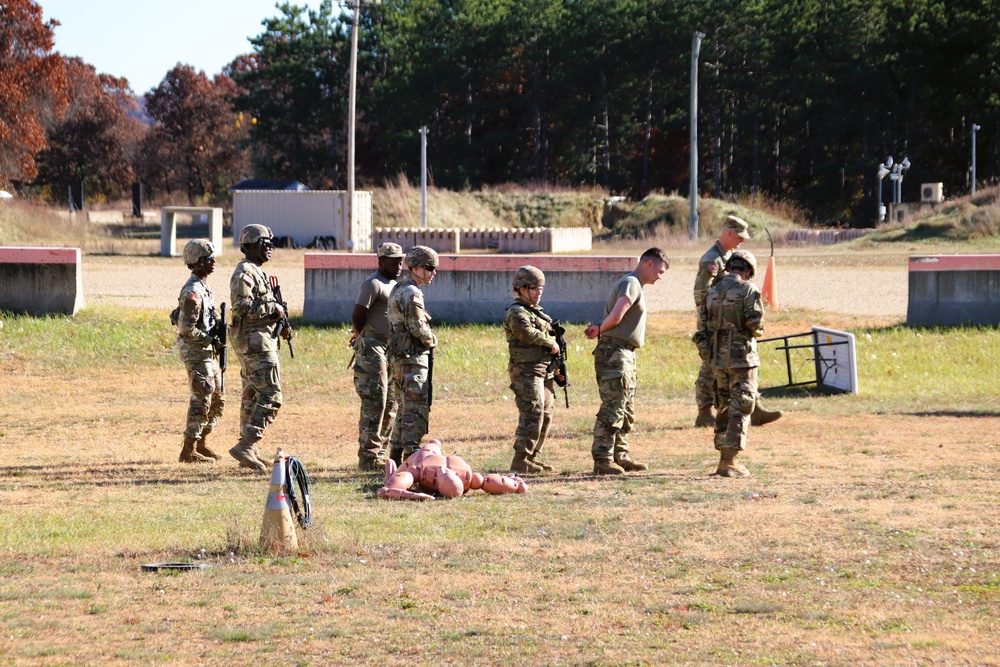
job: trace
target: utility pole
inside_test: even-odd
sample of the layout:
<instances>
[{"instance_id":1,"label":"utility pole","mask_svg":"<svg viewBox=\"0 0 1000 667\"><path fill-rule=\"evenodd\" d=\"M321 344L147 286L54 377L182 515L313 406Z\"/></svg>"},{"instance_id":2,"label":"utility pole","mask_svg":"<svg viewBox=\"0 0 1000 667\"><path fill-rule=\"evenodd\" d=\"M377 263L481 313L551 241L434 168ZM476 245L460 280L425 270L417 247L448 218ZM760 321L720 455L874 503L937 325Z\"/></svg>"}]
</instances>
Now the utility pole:
<instances>
[{"instance_id":1,"label":"utility pole","mask_svg":"<svg viewBox=\"0 0 1000 667\"><path fill-rule=\"evenodd\" d=\"M690 202L689 225L689 236L692 241L696 241L698 237L698 225L699 221L697 208L698 194L698 165L697 142L698 63L701 43L706 34L696 31L693 36L692 45L691 71L690 110L690 187L689 194Z\"/></svg>"},{"instance_id":2,"label":"utility pole","mask_svg":"<svg viewBox=\"0 0 1000 667\"><path fill-rule=\"evenodd\" d=\"M360 5L365 0L348 0L345 4L351 8L353 13L350 61L347 151L347 215L349 240L355 229L354 195L355 191L355 128L358 40L360 13ZM378 4L382 0L368 0ZM354 244L347 244L350 248Z\"/></svg>"},{"instance_id":3,"label":"utility pole","mask_svg":"<svg viewBox=\"0 0 1000 667\"><path fill-rule=\"evenodd\" d=\"M421 214L422 228L427 229L427 141L427 126L422 126L419 131L421 135Z\"/></svg>"},{"instance_id":4,"label":"utility pole","mask_svg":"<svg viewBox=\"0 0 1000 667\"><path fill-rule=\"evenodd\" d=\"M976 132L982 128L978 125L974 123L972 125L972 152L971 156L972 160L971 173L971 195L976 195L977 179L977 169L976 146Z\"/></svg>"}]
</instances>

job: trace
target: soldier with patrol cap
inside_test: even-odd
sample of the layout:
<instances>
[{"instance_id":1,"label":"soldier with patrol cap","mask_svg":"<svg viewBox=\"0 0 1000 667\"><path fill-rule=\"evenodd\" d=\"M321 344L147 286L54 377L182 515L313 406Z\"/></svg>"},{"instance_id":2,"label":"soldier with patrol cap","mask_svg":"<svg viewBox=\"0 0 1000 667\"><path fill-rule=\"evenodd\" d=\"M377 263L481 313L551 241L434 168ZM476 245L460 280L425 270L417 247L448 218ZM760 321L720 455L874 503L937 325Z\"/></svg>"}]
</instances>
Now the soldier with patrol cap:
<instances>
[{"instance_id":1,"label":"soldier with patrol cap","mask_svg":"<svg viewBox=\"0 0 1000 667\"><path fill-rule=\"evenodd\" d=\"M538 458L552 419L554 400L554 373L549 369L552 358L560 352L553 329L553 319L539 306L545 283L545 276L541 270L533 266L523 266L516 271L513 278L513 293L515 300L505 311L503 324L509 350L508 373L519 414L514 443L514 456L509 470L516 473L536 473L551 472L555 469Z\"/></svg>"},{"instance_id":2,"label":"soldier with patrol cap","mask_svg":"<svg viewBox=\"0 0 1000 667\"><path fill-rule=\"evenodd\" d=\"M286 340L291 338L291 327L280 329L279 322L288 315L275 297L270 281L261 266L271 259L273 251L273 232L267 227L256 223L242 228L239 237L240 250L246 257L236 267L230 282L232 313L230 338L241 366L242 389L240 420L240 441L228 452L244 466L265 473L270 469L257 448L257 444L262 438L267 427L273 422L282 403L278 349L278 330Z\"/></svg>"},{"instance_id":3,"label":"soldier with patrol cap","mask_svg":"<svg viewBox=\"0 0 1000 667\"><path fill-rule=\"evenodd\" d=\"M194 239L187 243L183 252L184 261L192 273L182 288L178 298L175 323L178 328L178 352L186 367L191 394L188 409L182 449L179 459L181 463L214 463L220 457L206 445L206 439L222 416L225 400L217 351L217 326L222 326L211 289L206 279L215 269L214 247L208 240Z\"/></svg>"},{"instance_id":4,"label":"soldier with patrol cap","mask_svg":"<svg viewBox=\"0 0 1000 667\"><path fill-rule=\"evenodd\" d=\"M438 254L432 248L417 245L405 255L404 261L409 270L408 274L397 282L390 292L388 310L390 333L389 347L394 380L400 401L390 442L390 457L398 464L419 448L422 437L427 434L430 408L428 401L430 356L438 341L429 325L430 317L425 308L422 287L431 283L436 273L439 262Z\"/></svg>"},{"instance_id":5,"label":"soldier with patrol cap","mask_svg":"<svg viewBox=\"0 0 1000 667\"><path fill-rule=\"evenodd\" d=\"M714 441L716 449L720 451L720 459L716 473L721 476L749 476L749 471L734 460L746 447L748 430L758 394L758 374L759 362L756 341L763 333L763 305L760 291L750 280L756 271L756 259L750 251L734 250L724 266L728 274L709 291L702 308L703 331L712 345L711 362L715 371L717 416Z\"/></svg>"},{"instance_id":6,"label":"soldier with patrol cap","mask_svg":"<svg viewBox=\"0 0 1000 667\"><path fill-rule=\"evenodd\" d=\"M384 470L389 440L398 404L395 386L391 381L391 367L388 350L390 329L388 317L388 297L400 274L404 254L400 245L393 243L383 243L377 249L378 270L366 278L361 287L352 315L353 330L350 344L354 349L354 378L356 391L361 400L359 424L359 445L358 456L359 468L364 471Z\"/></svg>"},{"instance_id":7,"label":"soldier with patrol cap","mask_svg":"<svg viewBox=\"0 0 1000 667\"><path fill-rule=\"evenodd\" d=\"M716 390L715 370L711 360L710 341L704 340L703 335L705 326L701 319L704 302L709 290L725 277L726 263L734 250L750 237L748 223L735 215L728 215L718 239L700 259L694 285L694 299L698 318L696 332L693 339L698 349L702 362L695 386L696 399L698 414L694 423L695 427L713 427L717 421L712 411L716 400ZM765 410L758 400L753 418L753 425L761 425L773 422L782 416L782 412Z\"/></svg>"}]
</instances>

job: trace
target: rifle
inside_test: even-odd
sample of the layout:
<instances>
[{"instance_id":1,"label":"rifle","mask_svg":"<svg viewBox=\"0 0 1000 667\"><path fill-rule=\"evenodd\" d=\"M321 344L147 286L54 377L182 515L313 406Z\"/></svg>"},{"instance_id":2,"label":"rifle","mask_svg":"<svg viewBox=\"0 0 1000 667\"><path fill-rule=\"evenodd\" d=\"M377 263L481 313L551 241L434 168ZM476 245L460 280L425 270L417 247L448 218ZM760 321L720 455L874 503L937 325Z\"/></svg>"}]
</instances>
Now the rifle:
<instances>
[{"instance_id":1,"label":"rifle","mask_svg":"<svg viewBox=\"0 0 1000 667\"><path fill-rule=\"evenodd\" d=\"M428 400L428 411L431 407L433 398L433 381L434 359L434 348L429 348L428 369L427 386L428 390L427 392Z\"/></svg>"},{"instance_id":2,"label":"rifle","mask_svg":"<svg viewBox=\"0 0 1000 667\"><path fill-rule=\"evenodd\" d=\"M220 371L220 392L224 393L225 389L225 384L224 377L228 361L227 336L226 313L226 304L222 303L220 309L220 318L215 325L213 334L216 340L215 349L218 356Z\"/></svg>"},{"instance_id":3,"label":"rifle","mask_svg":"<svg viewBox=\"0 0 1000 667\"><path fill-rule=\"evenodd\" d=\"M548 367L548 372L555 372L555 383L559 386L563 388L566 408L570 408L568 397L568 386L570 386L566 364L568 351L568 347L565 338L565 329L561 324L559 320L555 320L552 324L553 333L560 351L558 355L554 355Z\"/></svg>"},{"instance_id":4,"label":"rifle","mask_svg":"<svg viewBox=\"0 0 1000 667\"><path fill-rule=\"evenodd\" d=\"M286 329L291 333L291 328L288 316L288 309L287 302L283 300L281 289L276 276L269 276L270 285L276 301L281 305L285 313L285 317L279 320L276 332L279 348L282 335ZM291 336L288 337L288 346L291 358L294 358L294 352L291 340Z\"/></svg>"}]
</instances>

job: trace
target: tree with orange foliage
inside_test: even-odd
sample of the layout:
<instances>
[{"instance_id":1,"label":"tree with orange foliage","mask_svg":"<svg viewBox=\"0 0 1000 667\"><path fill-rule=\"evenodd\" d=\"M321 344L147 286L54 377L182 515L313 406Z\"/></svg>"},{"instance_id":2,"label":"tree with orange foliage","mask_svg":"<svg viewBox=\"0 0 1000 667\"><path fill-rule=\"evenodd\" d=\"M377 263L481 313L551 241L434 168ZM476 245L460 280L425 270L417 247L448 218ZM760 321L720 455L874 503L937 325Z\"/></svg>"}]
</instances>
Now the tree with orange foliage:
<instances>
[{"instance_id":1,"label":"tree with orange foliage","mask_svg":"<svg viewBox=\"0 0 1000 667\"><path fill-rule=\"evenodd\" d=\"M144 162L142 170L144 182L167 193L182 189L192 203L204 198L214 202L226 196L228 186L246 170L246 156L239 148L246 130L239 125L237 115L230 106L229 98L236 93L235 83L223 73L210 80L203 71L196 71L191 65L179 64L169 71L159 85L145 95L147 113L154 121L142 144Z\"/></svg>"},{"instance_id":2,"label":"tree with orange foliage","mask_svg":"<svg viewBox=\"0 0 1000 667\"><path fill-rule=\"evenodd\" d=\"M41 7L33 0L0 0L0 183L33 179L37 173L34 155L46 146L44 124L47 117L59 116L68 101L66 77L62 59L53 52L55 20L44 21Z\"/></svg>"},{"instance_id":3,"label":"tree with orange foliage","mask_svg":"<svg viewBox=\"0 0 1000 667\"><path fill-rule=\"evenodd\" d=\"M139 140L146 133L143 124L129 113L137 110L138 105L125 79L97 73L94 67L77 58L68 58L66 66L71 92L68 108L63 119L47 130L48 147L38 155L39 176L36 182L53 186L53 192L64 193L67 185L76 181L83 182L85 192L98 193L110 198L120 198L134 177L133 164Z\"/></svg>"}]
</instances>

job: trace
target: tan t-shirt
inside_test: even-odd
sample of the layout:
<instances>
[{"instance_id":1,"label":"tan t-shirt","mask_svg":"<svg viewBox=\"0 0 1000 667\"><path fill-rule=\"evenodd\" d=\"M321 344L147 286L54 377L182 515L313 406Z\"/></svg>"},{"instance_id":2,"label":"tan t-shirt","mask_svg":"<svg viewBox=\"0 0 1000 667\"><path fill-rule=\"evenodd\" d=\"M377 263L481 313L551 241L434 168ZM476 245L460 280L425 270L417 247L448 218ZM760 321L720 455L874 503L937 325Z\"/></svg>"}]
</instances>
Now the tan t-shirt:
<instances>
[{"instance_id":1,"label":"tan t-shirt","mask_svg":"<svg viewBox=\"0 0 1000 667\"><path fill-rule=\"evenodd\" d=\"M368 309L365 327L377 333L389 336L390 328L387 312L389 294L397 281L387 278L377 271L366 278L360 289L356 304Z\"/></svg>"},{"instance_id":2,"label":"tan t-shirt","mask_svg":"<svg viewBox=\"0 0 1000 667\"><path fill-rule=\"evenodd\" d=\"M632 304L626 312L621 322L614 327L603 332L601 336L609 336L624 340L638 348L643 345L646 320L646 307L643 288L639 279L634 272L622 277L614 286L606 304L605 317L613 310L620 297L626 296Z\"/></svg>"}]
</instances>

